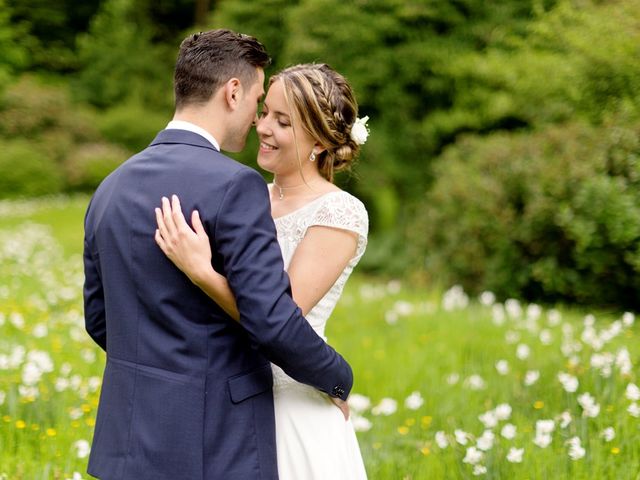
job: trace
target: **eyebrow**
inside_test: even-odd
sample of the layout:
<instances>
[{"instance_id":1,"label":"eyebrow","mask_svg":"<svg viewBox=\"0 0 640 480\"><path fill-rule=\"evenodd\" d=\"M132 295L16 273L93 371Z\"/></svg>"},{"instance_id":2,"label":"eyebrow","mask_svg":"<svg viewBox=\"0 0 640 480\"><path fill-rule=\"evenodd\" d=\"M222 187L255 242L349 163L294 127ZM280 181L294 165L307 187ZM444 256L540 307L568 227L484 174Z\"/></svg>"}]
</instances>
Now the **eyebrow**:
<instances>
[{"instance_id":1,"label":"eyebrow","mask_svg":"<svg viewBox=\"0 0 640 480\"><path fill-rule=\"evenodd\" d=\"M274 114L277 115L289 117L291 116L287 113L282 112L278 111L273 111ZM264 101L263 106L266 107L269 111L269 106Z\"/></svg>"}]
</instances>

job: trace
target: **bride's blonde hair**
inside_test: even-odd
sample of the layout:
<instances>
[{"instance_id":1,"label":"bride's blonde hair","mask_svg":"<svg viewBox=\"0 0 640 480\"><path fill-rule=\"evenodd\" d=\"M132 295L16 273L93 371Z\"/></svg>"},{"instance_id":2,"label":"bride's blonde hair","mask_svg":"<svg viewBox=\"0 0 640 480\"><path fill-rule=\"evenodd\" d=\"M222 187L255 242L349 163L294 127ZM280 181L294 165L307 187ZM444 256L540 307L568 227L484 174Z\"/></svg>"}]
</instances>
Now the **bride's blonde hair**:
<instances>
[{"instance_id":1,"label":"bride's blonde hair","mask_svg":"<svg viewBox=\"0 0 640 480\"><path fill-rule=\"evenodd\" d=\"M326 64L300 64L285 69L270 78L269 85L278 80L282 81L286 99L290 109L293 105L293 111L303 127L325 150L317 156L318 170L324 178L332 182L335 172L349 169L359 153L359 145L352 140L350 134L358 112L357 104L351 87L345 78Z\"/></svg>"}]
</instances>

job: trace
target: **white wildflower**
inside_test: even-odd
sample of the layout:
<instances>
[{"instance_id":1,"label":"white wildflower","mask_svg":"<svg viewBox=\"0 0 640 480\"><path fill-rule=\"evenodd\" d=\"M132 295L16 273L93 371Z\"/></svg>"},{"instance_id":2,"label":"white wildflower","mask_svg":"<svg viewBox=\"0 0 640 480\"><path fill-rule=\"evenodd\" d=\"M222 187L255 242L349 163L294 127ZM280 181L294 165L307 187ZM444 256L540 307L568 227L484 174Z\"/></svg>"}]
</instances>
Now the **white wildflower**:
<instances>
[{"instance_id":1,"label":"white wildflower","mask_svg":"<svg viewBox=\"0 0 640 480\"><path fill-rule=\"evenodd\" d=\"M600 434L601 437L607 442L611 442L615 437L615 431L613 427L606 427Z\"/></svg>"},{"instance_id":2,"label":"white wildflower","mask_svg":"<svg viewBox=\"0 0 640 480\"><path fill-rule=\"evenodd\" d=\"M483 475L487 473L487 469L486 466L482 465L474 465L473 472L472 472L474 476L478 476Z\"/></svg>"},{"instance_id":3,"label":"white wildflower","mask_svg":"<svg viewBox=\"0 0 640 480\"><path fill-rule=\"evenodd\" d=\"M435 439L436 443L440 449L444 449L448 447L449 443L449 442L446 435L443 431L437 431L435 435Z\"/></svg>"},{"instance_id":4,"label":"white wildflower","mask_svg":"<svg viewBox=\"0 0 640 480\"><path fill-rule=\"evenodd\" d=\"M452 373L447 376L446 381L449 385L454 385L458 383L460 378L460 375L456 373Z\"/></svg>"},{"instance_id":5,"label":"white wildflower","mask_svg":"<svg viewBox=\"0 0 640 480\"><path fill-rule=\"evenodd\" d=\"M519 344L517 347L516 351L516 355L518 359L522 360L526 360L530 355L530 349L528 345L524 344Z\"/></svg>"},{"instance_id":6,"label":"white wildflower","mask_svg":"<svg viewBox=\"0 0 640 480\"><path fill-rule=\"evenodd\" d=\"M629 327L633 325L634 323L635 317L633 313L629 312L625 312L623 315L622 320L624 326Z\"/></svg>"},{"instance_id":7,"label":"white wildflower","mask_svg":"<svg viewBox=\"0 0 640 480\"><path fill-rule=\"evenodd\" d=\"M498 419L499 420L503 421L509 419L511 415L512 411L512 407L508 404L502 403L504 404L499 404L495 409L495 414Z\"/></svg>"},{"instance_id":8,"label":"white wildflower","mask_svg":"<svg viewBox=\"0 0 640 480\"><path fill-rule=\"evenodd\" d=\"M365 412L371 405L371 400L367 397L361 394L356 393L352 393L348 398L348 402L350 409L357 413Z\"/></svg>"},{"instance_id":9,"label":"white wildflower","mask_svg":"<svg viewBox=\"0 0 640 480\"><path fill-rule=\"evenodd\" d=\"M545 448L551 443L552 439L551 435L550 434L540 433L536 433L536 435L533 441L534 444L541 448Z\"/></svg>"},{"instance_id":10,"label":"white wildflower","mask_svg":"<svg viewBox=\"0 0 640 480\"><path fill-rule=\"evenodd\" d=\"M560 414L560 419L559 424L562 429L564 429L571 423L572 419L571 414L567 411L565 411Z\"/></svg>"},{"instance_id":11,"label":"white wildflower","mask_svg":"<svg viewBox=\"0 0 640 480\"><path fill-rule=\"evenodd\" d=\"M554 431L555 427L555 421L551 419L542 419L544 420L540 420L536 421L536 431L537 433L546 434L550 434Z\"/></svg>"},{"instance_id":12,"label":"white wildflower","mask_svg":"<svg viewBox=\"0 0 640 480\"><path fill-rule=\"evenodd\" d=\"M585 456L585 449L581 446L581 442L579 437L573 437L566 442L569 446L569 455L572 460L579 460Z\"/></svg>"},{"instance_id":13,"label":"white wildflower","mask_svg":"<svg viewBox=\"0 0 640 480\"><path fill-rule=\"evenodd\" d=\"M626 388L625 393L626 398L632 401L636 401L640 400L640 389L637 385L633 383L629 383Z\"/></svg>"},{"instance_id":14,"label":"white wildflower","mask_svg":"<svg viewBox=\"0 0 640 480\"><path fill-rule=\"evenodd\" d=\"M455 429L457 430L454 430L454 434L456 442L463 446L467 444L470 436L468 433L462 430L459 429Z\"/></svg>"},{"instance_id":15,"label":"white wildflower","mask_svg":"<svg viewBox=\"0 0 640 480\"><path fill-rule=\"evenodd\" d=\"M480 303L485 306L490 306L494 305L496 298L495 294L489 291L485 291L480 294L479 300L480 298Z\"/></svg>"},{"instance_id":16,"label":"white wildflower","mask_svg":"<svg viewBox=\"0 0 640 480\"><path fill-rule=\"evenodd\" d=\"M519 319L522 315L522 309L518 300L514 299L509 299L505 301L505 309L508 315L513 319Z\"/></svg>"},{"instance_id":17,"label":"white wildflower","mask_svg":"<svg viewBox=\"0 0 640 480\"><path fill-rule=\"evenodd\" d=\"M520 449L513 447L509 449L509 451L506 458L511 463L521 463L523 458L524 448L520 448Z\"/></svg>"},{"instance_id":18,"label":"white wildflower","mask_svg":"<svg viewBox=\"0 0 640 480\"><path fill-rule=\"evenodd\" d=\"M482 451L473 446L467 448L465 458L464 456L463 462L473 465L478 464L482 460L484 455Z\"/></svg>"},{"instance_id":19,"label":"white wildflower","mask_svg":"<svg viewBox=\"0 0 640 480\"><path fill-rule=\"evenodd\" d=\"M492 321L496 326L500 326L504 324L506 319L506 316L504 308L502 304L494 304L491 309Z\"/></svg>"},{"instance_id":20,"label":"white wildflower","mask_svg":"<svg viewBox=\"0 0 640 480\"><path fill-rule=\"evenodd\" d=\"M524 380L524 384L527 386L530 386L536 383L540 377L540 372L537 370L531 370L526 372Z\"/></svg>"},{"instance_id":21,"label":"white wildflower","mask_svg":"<svg viewBox=\"0 0 640 480\"><path fill-rule=\"evenodd\" d=\"M597 417L600 411L600 405L596 403L594 397L587 393L582 393L578 398L578 402L583 409L583 416L594 418Z\"/></svg>"},{"instance_id":22,"label":"white wildflower","mask_svg":"<svg viewBox=\"0 0 640 480\"><path fill-rule=\"evenodd\" d=\"M547 312L547 315L548 325L552 327L559 325L562 319L560 312L554 309L552 309Z\"/></svg>"},{"instance_id":23,"label":"white wildflower","mask_svg":"<svg viewBox=\"0 0 640 480\"><path fill-rule=\"evenodd\" d=\"M424 404L424 400L419 391L414 391L406 398L405 403L405 407L411 410L417 410Z\"/></svg>"},{"instance_id":24,"label":"white wildflower","mask_svg":"<svg viewBox=\"0 0 640 480\"><path fill-rule=\"evenodd\" d=\"M377 405L370 411L374 415L383 415L387 416L392 414L396 412L397 408L397 401L393 399L389 398L383 398L378 405Z\"/></svg>"},{"instance_id":25,"label":"white wildflower","mask_svg":"<svg viewBox=\"0 0 640 480\"><path fill-rule=\"evenodd\" d=\"M494 443L495 437L494 433L490 430L485 430L481 436L477 440L477 448L483 451L487 451L491 449Z\"/></svg>"},{"instance_id":26,"label":"white wildflower","mask_svg":"<svg viewBox=\"0 0 640 480\"><path fill-rule=\"evenodd\" d=\"M627 412L632 416L637 418L640 417L640 405L637 404L639 403L632 402L627 409Z\"/></svg>"},{"instance_id":27,"label":"white wildflower","mask_svg":"<svg viewBox=\"0 0 640 480\"><path fill-rule=\"evenodd\" d=\"M500 361L496 362L495 367L497 371L500 375L506 375L509 371L509 365L507 361L505 360L498 360Z\"/></svg>"},{"instance_id":28,"label":"white wildflower","mask_svg":"<svg viewBox=\"0 0 640 480\"><path fill-rule=\"evenodd\" d=\"M498 421L498 419L495 413L495 411L491 410L493 411L484 412L486 413L482 414L478 417L485 427L486 428L493 428L497 425Z\"/></svg>"},{"instance_id":29,"label":"white wildflower","mask_svg":"<svg viewBox=\"0 0 640 480\"><path fill-rule=\"evenodd\" d=\"M90 445L88 441L84 440L77 440L73 445L73 446L76 450L76 454L78 458L85 458L89 455L90 451Z\"/></svg>"},{"instance_id":30,"label":"white wildflower","mask_svg":"<svg viewBox=\"0 0 640 480\"><path fill-rule=\"evenodd\" d=\"M539 338L540 342L544 345L550 345L552 342L552 335L549 329L544 329L539 333Z\"/></svg>"},{"instance_id":31,"label":"white wildflower","mask_svg":"<svg viewBox=\"0 0 640 480\"><path fill-rule=\"evenodd\" d=\"M517 431L517 427L510 423L506 423L503 427L501 431L501 436L509 440L515 438Z\"/></svg>"},{"instance_id":32,"label":"white wildflower","mask_svg":"<svg viewBox=\"0 0 640 480\"><path fill-rule=\"evenodd\" d=\"M366 418L356 413L351 415L350 419L352 423L354 430L358 432L362 432L370 430L373 424Z\"/></svg>"},{"instance_id":33,"label":"white wildflower","mask_svg":"<svg viewBox=\"0 0 640 480\"><path fill-rule=\"evenodd\" d=\"M476 374L475 374L473 375L472 375L466 379L465 384L467 386L472 390L481 390L486 388L486 383L483 378Z\"/></svg>"},{"instance_id":34,"label":"white wildflower","mask_svg":"<svg viewBox=\"0 0 640 480\"><path fill-rule=\"evenodd\" d=\"M579 382L577 378L571 375L561 371L558 375L558 379L562 385L565 391L572 393L576 392L579 386Z\"/></svg>"}]
</instances>

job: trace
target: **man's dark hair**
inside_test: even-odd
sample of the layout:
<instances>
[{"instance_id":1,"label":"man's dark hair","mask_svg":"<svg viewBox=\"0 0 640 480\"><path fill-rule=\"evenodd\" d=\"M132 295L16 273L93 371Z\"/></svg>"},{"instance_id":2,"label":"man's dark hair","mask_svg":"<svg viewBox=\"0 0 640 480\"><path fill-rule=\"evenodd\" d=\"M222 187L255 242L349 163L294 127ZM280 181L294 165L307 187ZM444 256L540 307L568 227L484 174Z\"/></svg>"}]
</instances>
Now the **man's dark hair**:
<instances>
[{"instance_id":1,"label":"man's dark hair","mask_svg":"<svg viewBox=\"0 0 640 480\"><path fill-rule=\"evenodd\" d=\"M174 79L175 105L177 109L189 104L207 102L217 90L231 78L239 78L244 85L251 85L257 78L256 68L265 68L271 61L266 49L256 38L224 29L219 29L193 34L182 41L175 68Z\"/></svg>"}]
</instances>

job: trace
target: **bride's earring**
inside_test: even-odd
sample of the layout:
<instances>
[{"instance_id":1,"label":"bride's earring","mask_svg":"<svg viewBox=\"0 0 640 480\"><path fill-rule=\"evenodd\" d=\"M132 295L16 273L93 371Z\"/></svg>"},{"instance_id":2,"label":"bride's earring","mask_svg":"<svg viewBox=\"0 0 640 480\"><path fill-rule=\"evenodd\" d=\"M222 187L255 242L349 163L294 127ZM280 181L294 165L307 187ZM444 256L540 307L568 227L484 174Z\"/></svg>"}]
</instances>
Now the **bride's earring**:
<instances>
[{"instance_id":1,"label":"bride's earring","mask_svg":"<svg viewBox=\"0 0 640 480\"><path fill-rule=\"evenodd\" d=\"M309 157L309 161L314 162L316 159L316 155L314 151L312 151Z\"/></svg>"}]
</instances>

